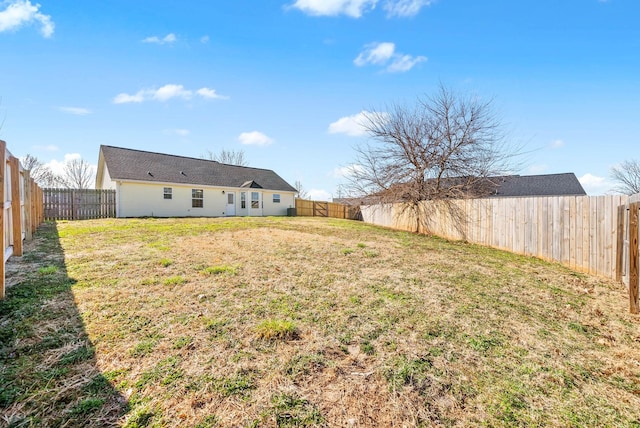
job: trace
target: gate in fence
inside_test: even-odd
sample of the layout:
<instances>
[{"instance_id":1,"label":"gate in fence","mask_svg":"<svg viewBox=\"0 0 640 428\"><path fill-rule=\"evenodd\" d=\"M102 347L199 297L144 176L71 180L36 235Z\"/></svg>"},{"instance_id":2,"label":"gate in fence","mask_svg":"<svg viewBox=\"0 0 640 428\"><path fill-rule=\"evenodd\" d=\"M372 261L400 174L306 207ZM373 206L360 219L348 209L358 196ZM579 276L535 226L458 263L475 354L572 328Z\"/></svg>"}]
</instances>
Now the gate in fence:
<instances>
[{"instance_id":1,"label":"gate in fence","mask_svg":"<svg viewBox=\"0 0 640 428\"><path fill-rule=\"evenodd\" d=\"M324 217L345 219L358 220L362 220L362 218L359 206L352 206L336 203L321 201L316 201L300 199L296 199L296 215L303 216Z\"/></svg>"}]
</instances>

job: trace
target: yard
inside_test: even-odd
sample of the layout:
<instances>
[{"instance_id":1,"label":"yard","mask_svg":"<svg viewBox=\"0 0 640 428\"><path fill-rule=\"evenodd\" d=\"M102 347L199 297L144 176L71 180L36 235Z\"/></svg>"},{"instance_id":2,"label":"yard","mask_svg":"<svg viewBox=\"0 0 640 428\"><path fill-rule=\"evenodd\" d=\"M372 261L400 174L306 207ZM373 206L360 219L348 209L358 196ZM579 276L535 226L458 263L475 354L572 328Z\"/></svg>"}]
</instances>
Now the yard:
<instances>
[{"instance_id":1,"label":"yard","mask_svg":"<svg viewBox=\"0 0 640 428\"><path fill-rule=\"evenodd\" d=\"M8 264L8 297L0 306L0 426L246 427L305 426L355 427L480 426L640 426L640 318L629 314L625 288L617 283L572 272L565 267L478 246L373 227L358 222L312 218L237 218L229 219L117 219L46 223L22 258Z\"/></svg>"}]
</instances>

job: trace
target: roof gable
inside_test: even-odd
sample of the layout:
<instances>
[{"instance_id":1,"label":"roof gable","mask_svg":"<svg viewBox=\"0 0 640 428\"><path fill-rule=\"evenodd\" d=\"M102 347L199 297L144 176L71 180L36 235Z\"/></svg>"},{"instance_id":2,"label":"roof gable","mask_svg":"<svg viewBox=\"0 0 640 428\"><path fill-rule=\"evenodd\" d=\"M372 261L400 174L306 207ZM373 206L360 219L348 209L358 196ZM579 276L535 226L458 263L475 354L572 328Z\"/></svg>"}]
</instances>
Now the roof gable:
<instances>
[{"instance_id":1,"label":"roof gable","mask_svg":"<svg viewBox=\"0 0 640 428\"><path fill-rule=\"evenodd\" d=\"M251 180L244 183L239 187L244 188L263 188L262 186L255 182L256 181Z\"/></svg>"},{"instance_id":2,"label":"roof gable","mask_svg":"<svg viewBox=\"0 0 640 428\"><path fill-rule=\"evenodd\" d=\"M100 149L100 158L103 159L112 180L156 182L191 185L214 186L240 188L247 183L251 183L250 187L279 191L296 192L295 188L290 185L272 170L224 164L215 161L164 154L102 145Z\"/></svg>"}]
</instances>

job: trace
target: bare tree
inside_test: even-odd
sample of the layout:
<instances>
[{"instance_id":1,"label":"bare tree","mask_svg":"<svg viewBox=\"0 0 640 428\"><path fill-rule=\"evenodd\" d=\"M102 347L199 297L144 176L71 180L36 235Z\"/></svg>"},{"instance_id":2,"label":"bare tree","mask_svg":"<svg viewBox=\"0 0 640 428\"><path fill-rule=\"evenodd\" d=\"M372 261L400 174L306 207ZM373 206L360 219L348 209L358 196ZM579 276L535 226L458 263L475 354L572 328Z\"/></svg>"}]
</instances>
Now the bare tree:
<instances>
[{"instance_id":1,"label":"bare tree","mask_svg":"<svg viewBox=\"0 0 640 428\"><path fill-rule=\"evenodd\" d=\"M640 163L636 160L625 160L617 166L610 168L610 177L617 183L613 190L620 193L630 195L640 193Z\"/></svg>"},{"instance_id":2,"label":"bare tree","mask_svg":"<svg viewBox=\"0 0 640 428\"><path fill-rule=\"evenodd\" d=\"M41 187L55 187L59 180L49 167L41 162L37 157L28 154L23 158L21 160L21 164L25 169L30 171L30 177Z\"/></svg>"},{"instance_id":3,"label":"bare tree","mask_svg":"<svg viewBox=\"0 0 640 428\"><path fill-rule=\"evenodd\" d=\"M297 192L297 198L302 199L306 199L310 198L308 193L304 188L301 182L302 181L297 180L296 182L295 180L294 186Z\"/></svg>"},{"instance_id":4,"label":"bare tree","mask_svg":"<svg viewBox=\"0 0 640 428\"><path fill-rule=\"evenodd\" d=\"M94 171L90 164L81 158L78 158L67 161L64 167L64 173L60 178L60 182L63 187L78 189L87 189L92 187L94 176Z\"/></svg>"},{"instance_id":5,"label":"bare tree","mask_svg":"<svg viewBox=\"0 0 640 428\"><path fill-rule=\"evenodd\" d=\"M390 203L405 202L404 207L414 211L418 229L421 214L418 208L420 200L448 200L479 196L492 190L491 177L506 174L510 170L512 158L518 153L507 145L500 120L494 112L491 102L456 94L442 84L434 96L419 97L415 106L393 105L384 112L376 111L368 114L362 124L372 141L356 147L357 159L349 174L349 190L352 195L380 203Z\"/></svg>"},{"instance_id":6,"label":"bare tree","mask_svg":"<svg viewBox=\"0 0 640 428\"><path fill-rule=\"evenodd\" d=\"M231 165L244 166L248 166L248 163L245 157L245 152L242 150L231 150L221 149L220 152L216 153L209 151L207 153L203 158L216 161L222 163Z\"/></svg>"}]
</instances>

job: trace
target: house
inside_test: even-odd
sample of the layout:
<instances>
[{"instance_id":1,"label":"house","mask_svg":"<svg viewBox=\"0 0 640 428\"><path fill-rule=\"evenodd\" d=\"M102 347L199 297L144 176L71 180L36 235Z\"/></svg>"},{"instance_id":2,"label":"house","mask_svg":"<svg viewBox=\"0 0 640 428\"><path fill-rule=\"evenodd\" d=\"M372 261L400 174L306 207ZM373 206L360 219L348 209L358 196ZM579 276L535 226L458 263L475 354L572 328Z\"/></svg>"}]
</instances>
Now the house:
<instances>
[{"instance_id":1,"label":"house","mask_svg":"<svg viewBox=\"0 0 640 428\"><path fill-rule=\"evenodd\" d=\"M453 198L463 192L469 197L483 198L528 197L557 196L585 196L586 193L574 173L560 173L556 174L533 175L523 176L518 175L496 176L479 179L468 185L466 179L450 178L444 179L444 189L456 187ZM366 196L358 198L334 198L334 202L349 205L368 205L378 203L382 198L374 196ZM396 191L390 193L392 198L398 197L398 201L402 200L403 188L399 186ZM433 183L435 180L428 180L427 184Z\"/></svg>"},{"instance_id":2,"label":"house","mask_svg":"<svg viewBox=\"0 0 640 428\"><path fill-rule=\"evenodd\" d=\"M208 217L231 216L278 216L287 214L287 209L295 207L296 189L271 170L224 164L215 161L102 145L100 149L96 178L96 189L114 189L116 193L116 217L141 217L145 216L168 217L184 217L189 216Z\"/></svg>"}]
</instances>

